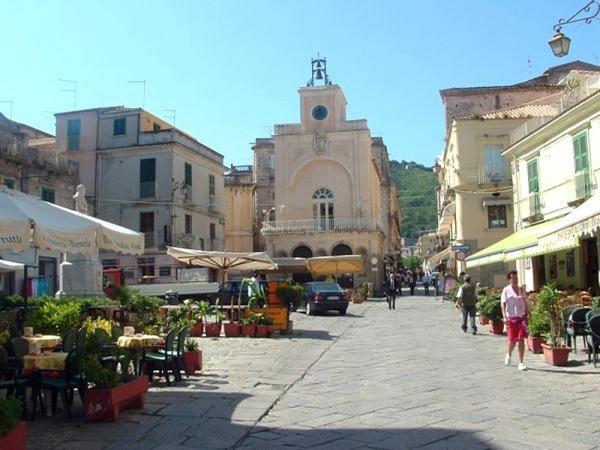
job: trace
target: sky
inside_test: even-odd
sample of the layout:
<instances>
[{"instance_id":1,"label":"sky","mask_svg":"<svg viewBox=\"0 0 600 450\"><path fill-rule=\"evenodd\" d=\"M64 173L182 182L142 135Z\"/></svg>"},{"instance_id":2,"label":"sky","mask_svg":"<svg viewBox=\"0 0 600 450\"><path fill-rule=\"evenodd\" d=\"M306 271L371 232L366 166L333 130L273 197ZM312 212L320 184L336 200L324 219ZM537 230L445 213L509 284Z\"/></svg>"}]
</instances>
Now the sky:
<instances>
[{"instance_id":1,"label":"sky","mask_svg":"<svg viewBox=\"0 0 600 450\"><path fill-rule=\"evenodd\" d=\"M299 90L310 77L310 59L318 54L327 58L328 73L333 83L341 86L348 101L348 119L367 119L372 135L383 137L392 160L413 160L430 166L444 147L444 113L438 90L451 87L513 84L540 74L549 67L578 59L600 65L600 22L571 24L562 30L572 39L570 54L564 58L554 57L547 43L559 18L569 18L588 0L433 0L428 2L332 0L310 1L273 0L169 1L21 1L0 0L0 112L9 117L12 99L12 119L54 133L54 113L75 109L72 85L59 79L77 80L77 109L118 105L142 107L143 85L128 82L146 80L145 109L172 123L171 110L176 110L176 126L225 156L225 164L252 164L251 143L258 137L269 137L274 124L299 122Z\"/></svg>"}]
</instances>

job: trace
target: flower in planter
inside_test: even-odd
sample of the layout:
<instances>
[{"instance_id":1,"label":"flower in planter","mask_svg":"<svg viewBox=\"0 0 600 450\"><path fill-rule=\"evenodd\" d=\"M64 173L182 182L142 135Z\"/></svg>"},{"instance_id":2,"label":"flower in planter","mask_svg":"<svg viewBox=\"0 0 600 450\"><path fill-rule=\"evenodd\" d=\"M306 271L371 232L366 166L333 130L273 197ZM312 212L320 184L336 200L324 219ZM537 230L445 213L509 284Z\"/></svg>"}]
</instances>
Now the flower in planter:
<instances>
[{"instance_id":1,"label":"flower in planter","mask_svg":"<svg viewBox=\"0 0 600 450\"><path fill-rule=\"evenodd\" d=\"M19 424L22 412L22 407L21 400L16 397L10 397L6 399L0 397L0 436L4 436L10 433Z\"/></svg>"}]
</instances>

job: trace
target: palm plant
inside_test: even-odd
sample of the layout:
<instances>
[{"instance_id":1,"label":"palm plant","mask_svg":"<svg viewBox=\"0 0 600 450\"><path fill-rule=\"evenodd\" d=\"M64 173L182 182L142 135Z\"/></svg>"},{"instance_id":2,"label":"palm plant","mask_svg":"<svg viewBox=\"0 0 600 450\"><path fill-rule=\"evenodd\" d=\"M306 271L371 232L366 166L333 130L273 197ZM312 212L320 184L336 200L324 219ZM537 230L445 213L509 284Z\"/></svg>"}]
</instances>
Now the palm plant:
<instances>
[{"instance_id":1,"label":"palm plant","mask_svg":"<svg viewBox=\"0 0 600 450\"><path fill-rule=\"evenodd\" d=\"M549 345L553 347L559 347L563 345L564 341L563 330L564 326L563 323L562 308L561 304L562 294L552 282L543 286L538 296L536 307L549 319L550 325L550 329L544 336Z\"/></svg>"}]
</instances>

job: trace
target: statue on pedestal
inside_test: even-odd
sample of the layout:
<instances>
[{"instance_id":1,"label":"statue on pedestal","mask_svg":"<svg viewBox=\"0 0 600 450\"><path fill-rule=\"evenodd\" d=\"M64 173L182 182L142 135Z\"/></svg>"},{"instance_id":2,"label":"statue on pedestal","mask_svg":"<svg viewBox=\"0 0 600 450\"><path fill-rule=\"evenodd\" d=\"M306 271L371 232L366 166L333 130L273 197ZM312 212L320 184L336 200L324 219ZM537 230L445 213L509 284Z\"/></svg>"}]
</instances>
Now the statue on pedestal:
<instances>
[{"instance_id":1,"label":"statue on pedestal","mask_svg":"<svg viewBox=\"0 0 600 450\"><path fill-rule=\"evenodd\" d=\"M73 198L75 202L75 210L83 214L88 214L88 207L86 197L85 199L86 189L83 184L79 184L76 189L76 192Z\"/></svg>"}]
</instances>

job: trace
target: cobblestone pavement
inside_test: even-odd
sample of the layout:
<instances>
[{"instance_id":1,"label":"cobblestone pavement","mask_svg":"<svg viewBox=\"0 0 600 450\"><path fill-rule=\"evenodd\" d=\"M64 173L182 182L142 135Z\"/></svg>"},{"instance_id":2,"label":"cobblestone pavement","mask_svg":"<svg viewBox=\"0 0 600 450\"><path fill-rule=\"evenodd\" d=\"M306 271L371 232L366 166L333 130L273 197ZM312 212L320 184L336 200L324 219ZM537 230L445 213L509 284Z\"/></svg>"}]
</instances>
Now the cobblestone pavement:
<instances>
[{"instance_id":1,"label":"cobblestone pavement","mask_svg":"<svg viewBox=\"0 0 600 450\"><path fill-rule=\"evenodd\" d=\"M309 316L294 314L295 335L268 339L200 339L205 356L205 371L174 387L151 387L144 411L124 411L117 423L89 423L80 418L69 423L60 412L51 418L41 417L29 426L29 449L153 449L232 448L257 449L298 448L345 449L462 448L469 449L556 448L583 449L600 448L600 369L587 364L583 351L571 356L572 363L563 369L546 366L541 355L525 354L529 370L520 373L514 364L506 368L503 363L505 337L493 336L481 327L479 335L463 334L459 327L459 316L451 305L428 297L401 297L395 311L388 311L385 301L351 305L347 315Z\"/></svg>"}]
</instances>

